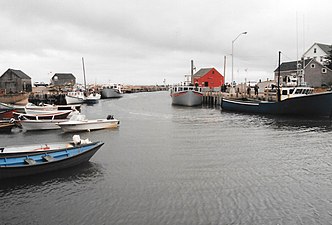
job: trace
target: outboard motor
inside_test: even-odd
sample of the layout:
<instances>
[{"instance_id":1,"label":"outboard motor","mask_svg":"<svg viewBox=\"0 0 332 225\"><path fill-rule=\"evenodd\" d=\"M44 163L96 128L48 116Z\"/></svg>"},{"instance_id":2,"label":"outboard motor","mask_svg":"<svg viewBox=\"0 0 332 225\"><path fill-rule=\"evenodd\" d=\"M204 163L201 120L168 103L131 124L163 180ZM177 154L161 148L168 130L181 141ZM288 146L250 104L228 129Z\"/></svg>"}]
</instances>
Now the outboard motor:
<instances>
[{"instance_id":1,"label":"outboard motor","mask_svg":"<svg viewBox=\"0 0 332 225\"><path fill-rule=\"evenodd\" d=\"M81 139L79 135L74 135L73 138L74 145L80 145L81 143Z\"/></svg>"},{"instance_id":2,"label":"outboard motor","mask_svg":"<svg viewBox=\"0 0 332 225\"><path fill-rule=\"evenodd\" d=\"M26 120L26 118L23 114L19 114L18 119L19 120Z\"/></svg>"}]
</instances>

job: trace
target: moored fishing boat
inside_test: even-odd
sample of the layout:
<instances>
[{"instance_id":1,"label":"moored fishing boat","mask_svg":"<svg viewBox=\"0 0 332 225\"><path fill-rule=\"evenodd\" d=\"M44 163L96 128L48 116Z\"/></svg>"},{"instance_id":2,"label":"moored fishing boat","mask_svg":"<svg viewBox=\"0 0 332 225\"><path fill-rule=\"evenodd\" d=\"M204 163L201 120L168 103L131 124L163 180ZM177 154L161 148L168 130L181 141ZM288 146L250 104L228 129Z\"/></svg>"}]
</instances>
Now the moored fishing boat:
<instances>
[{"instance_id":1,"label":"moored fishing boat","mask_svg":"<svg viewBox=\"0 0 332 225\"><path fill-rule=\"evenodd\" d=\"M10 110L0 111L0 120L8 119L12 118L14 114L16 111L13 109L8 109Z\"/></svg>"},{"instance_id":2,"label":"moored fishing boat","mask_svg":"<svg viewBox=\"0 0 332 225\"><path fill-rule=\"evenodd\" d=\"M68 121L68 119L45 119L41 120L37 119L36 120L24 119L20 119L19 122L24 130L28 131L37 130L51 130L60 129L60 126L58 126L58 123Z\"/></svg>"},{"instance_id":3,"label":"moored fishing boat","mask_svg":"<svg viewBox=\"0 0 332 225\"><path fill-rule=\"evenodd\" d=\"M1 103L0 101L0 120L7 119L9 119L13 117L13 113L17 111L12 107L4 103Z\"/></svg>"},{"instance_id":4,"label":"moored fishing boat","mask_svg":"<svg viewBox=\"0 0 332 225\"><path fill-rule=\"evenodd\" d=\"M52 112L45 114L47 113L41 114L26 114L18 113L14 112L13 115L15 119L19 119L19 117L25 117L25 119L36 120L44 120L61 119L65 119L69 117L71 113L72 114L74 114L77 112L70 110L64 110L62 111L58 111Z\"/></svg>"},{"instance_id":5,"label":"moored fishing boat","mask_svg":"<svg viewBox=\"0 0 332 225\"><path fill-rule=\"evenodd\" d=\"M46 104L36 105L32 103L27 103L24 108L25 113L30 114L44 114L44 113L48 114L52 111L54 112L58 111L69 110L77 110L79 111L81 106L80 104L72 105L56 105Z\"/></svg>"},{"instance_id":6,"label":"moored fishing boat","mask_svg":"<svg viewBox=\"0 0 332 225\"><path fill-rule=\"evenodd\" d=\"M168 91L170 91L170 95L172 99L172 104L174 105L189 106L197 106L202 104L203 98L202 88L198 86L198 83L195 84L195 86L192 84L193 80L193 73L194 69L193 60L191 60L191 75L186 75L187 79L184 83L183 85L175 85ZM189 79L190 76L190 81Z\"/></svg>"},{"instance_id":7,"label":"moored fishing boat","mask_svg":"<svg viewBox=\"0 0 332 225\"><path fill-rule=\"evenodd\" d=\"M188 86L173 86L170 90L170 95L172 98L172 104L176 105L189 106L194 106L201 105L202 103L203 98L203 94L200 87Z\"/></svg>"},{"instance_id":8,"label":"moored fishing boat","mask_svg":"<svg viewBox=\"0 0 332 225\"><path fill-rule=\"evenodd\" d=\"M110 85L105 85L101 90L101 98L119 98L123 96L122 87L120 84L108 84Z\"/></svg>"},{"instance_id":9,"label":"moored fishing boat","mask_svg":"<svg viewBox=\"0 0 332 225\"><path fill-rule=\"evenodd\" d=\"M321 93L315 93L303 95L297 97L293 96L294 97L285 98L281 101L271 101L249 100L241 100L223 99L221 104L222 110L229 111L234 111L248 113L262 114L285 115L299 116L322 117L331 117L332 109L332 92L325 92ZM284 88L280 90L285 90Z\"/></svg>"},{"instance_id":10,"label":"moored fishing boat","mask_svg":"<svg viewBox=\"0 0 332 225\"><path fill-rule=\"evenodd\" d=\"M91 93L90 93L85 97L84 102L90 104L94 104L98 102L101 98L101 95L99 93L93 92Z\"/></svg>"},{"instance_id":11,"label":"moored fishing boat","mask_svg":"<svg viewBox=\"0 0 332 225\"><path fill-rule=\"evenodd\" d=\"M222 110L231 111L260 114L287 115L296 116L319 117L332 117L332 92L328 91L317 93L313 93L314 89L306 86L287 86L287 83L280 85L280 51L279 54L279 61L278 84L273 88L267 88L267 95L274 94L274 98L269 98L264 101L260 100L236 99L238 100L230 99L223 99L221 103Z\"/></svg>"},{"instance_id":12,"label":"moored fishing boat","mask_svg":"<svg viewBox=\"0 0 332 225\"><path fill-rule=\"evenodd\" d=\"M71 92L68 92L65 97L67 105L76 104L80 104L84 103L85 99L84 93L80 91L75 91Z\"/></svg>"},{"instance_id":13,"label":"moored fishing boat","mask_svg":"<svg viewBox=\"0 0 332 225\"><path fill-rule=\"evenodd\" d=\"M90 120L86 119L85 115L79 114L77 114L72 116L69 120L70 121L62 122L58 123L58 124L64 132L88 131L103 129L111 128L115 128L119 126L120 121L116 119L115 120L113 116L109 116L105 119L94 119Z\"/></svg>"},{"instance_id":14,"label":"moored fishing boat","mask_svg":"<svg viewBox=\"0 0 332 225\"><path fill-rule=\"evenodd\" d=\"M32 175L36 174L49 172L67 168L75 166L88 161L98 150L104 143L99 141L95 142L92 142L88 140L81 140L78 135L74 135L72 142L31 145L4 147L0 147L0 179L22 176Z\"/></svg>"}]
</instances>

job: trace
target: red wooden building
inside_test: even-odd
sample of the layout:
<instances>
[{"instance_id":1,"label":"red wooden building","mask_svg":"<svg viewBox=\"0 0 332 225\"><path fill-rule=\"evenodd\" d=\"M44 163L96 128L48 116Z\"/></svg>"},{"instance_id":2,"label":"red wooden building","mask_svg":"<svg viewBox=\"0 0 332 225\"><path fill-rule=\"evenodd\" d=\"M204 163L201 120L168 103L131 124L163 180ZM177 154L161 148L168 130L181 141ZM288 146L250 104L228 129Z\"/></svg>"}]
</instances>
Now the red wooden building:
<instances>
[{"instance_id":1,"label":"red wooden building","mask_svg":"<svg viewBox=\"0 0 332 225\"><path fill-rule=\"evenodd\" d=\"M224 84L224 76L223 76L214 68L203 68L201 69L193 75L193 79L192 83L195 84L197 83L199 87L207 87L211 88L222 87L220 86Z\"/></svg>"}]
</instances>

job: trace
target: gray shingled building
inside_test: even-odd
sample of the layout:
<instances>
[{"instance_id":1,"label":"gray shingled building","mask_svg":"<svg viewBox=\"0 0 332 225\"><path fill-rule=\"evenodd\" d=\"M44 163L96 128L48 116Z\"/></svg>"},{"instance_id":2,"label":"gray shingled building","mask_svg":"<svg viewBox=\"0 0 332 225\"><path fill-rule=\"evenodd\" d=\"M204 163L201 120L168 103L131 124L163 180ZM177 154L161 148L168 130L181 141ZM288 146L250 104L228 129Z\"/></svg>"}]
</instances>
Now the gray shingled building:
<instances>
[{"instance_id":1,"label":"gray shingled building","mask_svg":"<svg viewBox=\"0 0 332 225\"><path fill-rule=\"evenodd\" d=\"M297 61L285 62L280 65L280 75L283 80L286 76L303 76L304 78L304 82L305 82L310 86L314 87L331 86L332 84L332 70L325 66L321 63L316 61L316 59L312 58L305 60L304 69L304 75L303 72L303 64L302 66L303 61ZM275 75L275 79L277 82L278 72L278 68L274 71Z\"/></svg>"},{"instance_id":2,"label":"gray shingled building","mask_svg":"<svg viewBox=\"0 0 332 225\"><path fill-rule=\"evenodd\" d=\"M70 73L56 73L52 76L51 80L51 84L54 85L58 86L67 85L72 86L76 83L76 79L74 75Z\"/></svg>"},{"instance_id":3,"label":"gray shingled building","mask_svg":"<svg viewBox=\"0 0 332 225\"><path fill-rule=\"evenodd\" d=\"M31 78L26 74L20 70L10 69L8 69L0 78L0 89L4 89L6 93L14 93L27 92L31 92L32 90Z\"/></svg>"}]
</instances>

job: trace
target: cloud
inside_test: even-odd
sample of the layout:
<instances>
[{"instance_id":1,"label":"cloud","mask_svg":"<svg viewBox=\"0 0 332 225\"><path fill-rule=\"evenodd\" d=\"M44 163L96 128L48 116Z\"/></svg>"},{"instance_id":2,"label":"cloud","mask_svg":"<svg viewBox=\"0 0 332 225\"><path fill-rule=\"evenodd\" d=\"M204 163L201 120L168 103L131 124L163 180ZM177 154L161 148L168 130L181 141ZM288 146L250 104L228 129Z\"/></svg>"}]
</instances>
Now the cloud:
<instances>
[{"instance_id":1,"label":"cloud","mask_svg":"<svg viewBox=\"0 0 332 225\"><path fill-rule=\"evenodd\" d=\"M289 59L295 60L299 52L316 42L329 43L331 38L328 21L330 1L321 0L315 9L309 0L295 1L275 0L264 2L257 0L252 1L236 0L228 2L213 0L202 1L194 0L150 0L130 1L126 0L96 1L53 1L49 0L33 1L14 0L1 2L0 24L3 32L0 44L0 69L4 71L10 68L20 69L32 76L33 80L48 81L50 77L50 72L71 72L82 82L82 74L81 57L85 58L89 82L120 82L134 84L161 84L164 78L169 83L183 82L184 76L190 72L190 59L194 60L197 67L215 67L223 73L224 56L227 56L226 80L230 77L232 40L243 31L248 31L247 35L240 36L234 44L234 69L237 73L236 79L243 81L246 75L258 80L260 76L272 76L274 70L277 65L278 51L282 50Z\"/></svg>"}]
</instances>

